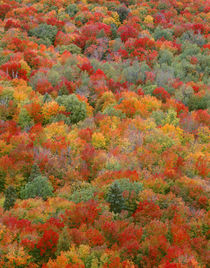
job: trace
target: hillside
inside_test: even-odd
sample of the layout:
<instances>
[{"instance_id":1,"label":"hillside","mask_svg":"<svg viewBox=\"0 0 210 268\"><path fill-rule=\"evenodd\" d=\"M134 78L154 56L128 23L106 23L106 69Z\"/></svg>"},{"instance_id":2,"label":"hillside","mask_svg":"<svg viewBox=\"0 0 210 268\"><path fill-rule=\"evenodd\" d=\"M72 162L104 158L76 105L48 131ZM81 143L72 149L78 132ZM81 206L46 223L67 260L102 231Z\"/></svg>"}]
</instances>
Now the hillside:
<instances>
[{"instance_id":1,"label":"hillside","mask_svg":"<svg viewBox=\"0 0 210 268\"><path fill-rule=\"evenodd\" d=\"M209 77L210 63L209 42L210 2L205 0L95 0L0 0L0 268L183 268L207 268L209 263L209 233L210 117L209 110L210 104Z\"/></svg>"}]
</instances>

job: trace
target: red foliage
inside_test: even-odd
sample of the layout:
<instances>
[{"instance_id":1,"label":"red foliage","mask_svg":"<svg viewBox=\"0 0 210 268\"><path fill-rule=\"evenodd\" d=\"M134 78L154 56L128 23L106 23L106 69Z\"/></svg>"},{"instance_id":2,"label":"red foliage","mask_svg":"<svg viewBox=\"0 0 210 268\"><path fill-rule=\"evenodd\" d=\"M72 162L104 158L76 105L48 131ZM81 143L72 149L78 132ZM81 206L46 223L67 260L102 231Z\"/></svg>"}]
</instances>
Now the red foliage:
<instances>
[{"instance_id":1,"label":"red foliage","mask_svg":"<svg viewBox=\"0 0 210 268\"><path fill-rule=\"evenodd\" d=\"M51 230L45 230L42 237L40 239L36 245L36 246L40 251L40 255L43 256L51 256L56 250L58 240L59 236L57 233L50 229Z\"/></svg>"},{"instance_id":2,"label":"red foliage","mask_svg":"<svg viewBox=\"0 0 210 268\"><path fill-rule=\"evenodd\" d=\"M75 205L72 209L73 210L66 210L64 215L62 216L64 221L70 226L73 227L79 227L80 225L86 223L84 224L90 225L94 223L98 216L100 211L100 208L98 208L98 204L95 201L91 200L83 204L83 202Z\"/></svg>"},{"instance_id":3,"label":"red foliage","mask_svg":"<svg viewBox=\"0 0 210 268\"><path fill-rule=\"evenodd\" d=\"M26 70L21 69L21 64L17 61L10 61L0 66L0 69L7 73L12 79L17 78L21 78L25 80L29 80L27 78L27 74Z\"/></svg>"},{"instance_id":4,"label":"red foliage","mask_svg":"<svg viewBox=\"0 0 210 268\"><path fill-rule=\"evenodd\" d=\"M170 98L170 95L164 88L160 87L155 89L154 88L153 95L164 102L166 102L167 99Z\"/></svg>"},{"instance_id":5,"label":"red foliage","mask_svg":"<svg viewBox=\"0 0 210 268\"><path fill-rule=\"evenodd\" d=\"M105 243L105 239L103 235L96 229L89 229L86 233L86 235L89 241L89 245L92 247L99 246L103 245Z\"/></svg>"},{"instance_id":6,"label":"red foliage","mask_svg":"<svg viewBox=\"0 0 210 268\"><path fill-rule=\"evenodd\" d=\"M79 132L79 137L87 142L89 142L91 140L92 134L93 133L91 129L89 128L85 128L87 129L81 129ZM87 147L90 145L86 145L88 146L85 148L89 148L91 147Z\"/></svg>"},{"instance_id":7,"label":"red foliage","mask_svg":"<svg viewBox=\"0 0 210 268\"><path fill-rule=\"evenodd\" d=\"M6 4L0 4L0 18L3 19L4 19L5 15L9 12L12 7L10 5Z\"/></svg>"},{"instance_id":8,"label":"red foliage","mask_svg":"<svg viewBox=\"0 0 210 268\"><path fill-rule=\"evenodd\" d=\"M65 22L57 20L57 18L48 18L47 20L47 24L54 26L56 26L60 31L62 29L65 24Z\"/></svg>"},{"instance_id":9,"label":"red foliage","mask_svg":"<svg viewBox=\"0 0 210 268\"><path fill-rule=\"evenodd\" d=\"M5 25L5 30L8 30L10 28L21 28L21 25L17 22L14 21L10 19L8 20L7 21Z\"/></svg>"},{"instance_id":10,"label":"red foliage","mask_svg":"<svg viewBox=\"0 0 210 268\"><path fill-rule=\"evenodd\" d=\"M125 42L130 38L136 38L138 36L138 32L133 26L129 25L122 25L124 26L120 26L118 29L118 33L120 34L121 38L122 41Z\"/></svg>"},{"instance_id":11,"label":"red foliage","mask_svg":"<svg viewBox=\"0 0 210 268\"><path fill-rule=\"evenodd\" d=\"M159 219L161 217L162 213L160 207L153 202L149 201L142 201L144 202L140 202L137 209L136 210L133 214L134 220L137 221L142 222L155 219Z\"/></svg>"}]
</instances>

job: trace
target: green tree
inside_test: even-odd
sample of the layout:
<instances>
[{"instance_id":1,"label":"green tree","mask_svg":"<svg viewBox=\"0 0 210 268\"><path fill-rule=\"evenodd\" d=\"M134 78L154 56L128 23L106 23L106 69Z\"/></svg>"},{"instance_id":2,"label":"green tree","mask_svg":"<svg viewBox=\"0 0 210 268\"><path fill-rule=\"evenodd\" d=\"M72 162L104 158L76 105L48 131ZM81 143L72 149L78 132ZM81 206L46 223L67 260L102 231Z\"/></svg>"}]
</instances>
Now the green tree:
<instances>
[{"instance_id":1,"label":"green tree","mask_svg":"<svg viewBox=\"0 0 210 268\"><path fill-rule=\"evenodd\" d=\"M53 44L55 39L56 33L57 35L58 30L56 26L49 25L45 23L44 23L42 24L41 24L37 27L29 31L29 35L34 36L40 39L42 39L46 41L50 40L50 44Z\"/></svg>"},{"instance_id":2,"label":"green tree","mask_svg":"<svg viewBox=\"0 0 210 268\"><path fill-rule=\"evenodd\" d=\"M107 201L110 205L110 211L113 211L115 213L119 213L124 209L125 205L125 201L122 195L122 193L117 183L115 183L110 186L109 191L107 197Z\"/></svg>"},{"instance_id":3,"label":"green tree","mask_svg":"<svg viewBox=\"0 0 210 268\"><path fill-rule=\"evenodd\" d=\"M72 124L78 123L80 121L85 119L86 117L86 104L83 102L79 101L75 94L70 94L72 95L64 96L60 96L56 98L56 102L60 105L62 105L66 108L66 112L69 113L69 117Z\"/></svg>"},{"instance_id":4,"label":"green tree","mask_svg":"<svg viewBox=\"0 0 210 268\"><path fill-rule=\"evenodd\" d=\"M41 176L39 176L35 178L34 177L33 181L29 182L21 189L20 193L20 197L23 199L33 198L38 197L42 197L45 201L47 198L48 197L53 195L53 188L47 177Z\"/></svg>"},{"instance_id":5,"label":"green tree","mask_svg":"<svg viewBox=\"0 0 210 268\"><path fill-rule=\"evenodd\" d=\"M6 173L4 171L0 170L0 192L3 192L5 189L5 183Z\"/></svg>"},{"instance_id":6,"label":"green tree","mask_svg":"<svg viewBox=\"0 0 210 268\"><path fill-rule=\"evenodd\" d=\"M18 124L22 127L20 128L24 129L28 127L31 127L33 124L32 120L28 112L25 108L21 108L18 118Z\"/></svg>"},{"instance_id":7,"label":"green tree","mask_svg":"<svg viewBox=\"0 0 210 268\"><path fill-rule=\"evenodd\" d=\"M32 166L29 178L29 181L31 181L42 174L41 173L39 166L35 163L36 164L32 164L34 165Z\"/></svg>"},{"instance_id":8,"label":"green tree","mask_svg":"<svg viewBox=\"0 0 210 268\"><path fill-rule=\"evenodd\" d=\"M6 189L5 194L5 200L3 205L4 211L9 210L13 207L17 198L17 196L15 188L12 186L10 186Z\"/></svg>"}]
</instances>

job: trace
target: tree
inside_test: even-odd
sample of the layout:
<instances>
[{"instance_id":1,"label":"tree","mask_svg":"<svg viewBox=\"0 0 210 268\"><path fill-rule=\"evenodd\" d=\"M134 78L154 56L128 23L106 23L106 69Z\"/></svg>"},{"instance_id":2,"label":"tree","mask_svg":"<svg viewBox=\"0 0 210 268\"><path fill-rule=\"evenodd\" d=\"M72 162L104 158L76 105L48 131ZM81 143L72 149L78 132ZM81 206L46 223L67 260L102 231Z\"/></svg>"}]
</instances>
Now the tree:
<instances>
[{"instance_id":1,"label":"tree","mask_svg":"<svg viewBox=\"0 0 210 268\"><path fill-rule=\"evenodd\" d=\"M58 31L57 27L55 26L49 25L45 23L44 23L42 24L41 24L37 27L29 31L29 34L43 40L44 41L49 41L50 44L53 44L55 40L56 35Z\"/></svg>"},{"instance_id":2,"label":"tree","mask_svg":"<svg viewBox=\"0 0 210 268\"><path fill-rule=\"evenodd\" d=\"M32 166L29 178L29 181L31 181L42 174L41 173L39 166L35 163L36 164L32 164L34 165Z\"/></svg>"},{"instance_id":3,"label":"tree","mask_svg":"<svg viewBox=\"0 0 210 268\"><path fill-rule=\"evenodd\" d=\"M5 194L5 200L3 205L4 211L9 210L14 206L15 202L17 197L15 188L12 186L10 186L6 189Z\"/></svg>"},{"instance_id":4,"label":"tree","mask_svg":"<svg viewBox=\"0 0 210 268\"><path fill-rule=\"evenodd\" d=\"M70 120L72 124L78 123L80 121L85 119L87 111L86 110L86 104L83 102L79 101L76 95L74 94L70 94L72 95L64 96L60 96L56 98L56 102L60 105L64 106L66 109L66 111L69 115Z\"/></svg>"},{"instance_id":5,"label":"tree","mask_svg":"<svg viewBox=\"0 0 210 268\"><path fill-rule=\"evenodd\" d=\"M45 200L48 199L46 198L53 195L53 188L51 184L48 180L47 177L41 176L39 176L35 178L34 177L33 181L27 183L21 190L20 195L22 199L26 199L30 198L41 197Z\"/></svg>"},{"instance_id":6,"label":"tree","mask_svg":"<svg viewBox=\"0 0 210 268\"><path fill-rule=\"evenodd\" d=\"M120 189L116 182L110 187L109 192L107 198L108 203L110 203L110 210L114 212L115 213L119 213L124 209L125 203L125 202Z\"/></svg>"}]
</instances>

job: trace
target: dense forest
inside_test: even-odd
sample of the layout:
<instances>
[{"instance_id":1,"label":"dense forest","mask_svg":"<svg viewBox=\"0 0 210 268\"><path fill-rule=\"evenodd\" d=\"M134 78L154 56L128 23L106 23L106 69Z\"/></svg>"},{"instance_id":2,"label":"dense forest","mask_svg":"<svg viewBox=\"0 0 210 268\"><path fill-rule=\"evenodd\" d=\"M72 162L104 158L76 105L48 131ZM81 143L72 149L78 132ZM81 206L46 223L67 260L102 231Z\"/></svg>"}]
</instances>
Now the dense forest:
<instances>
[{"instance_id":1,"label":"dense forest","mask_svg":"<svg viewBox=\"0 0 210 268\"><path fill-rule=\"evenodd\" d=\"M209 89L210 60L209 45L210 2L205 0L10 0L0 0L0 267L5 268L180 268L207 268L210 261L209 226L210 128L210 93Z\"/></svg>"}]
</instances>

